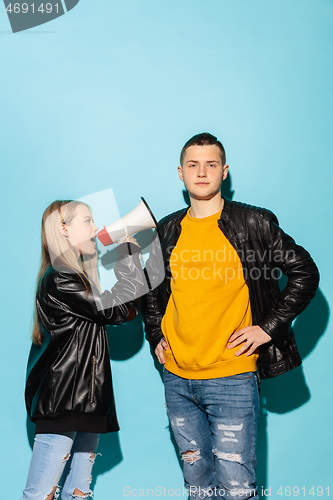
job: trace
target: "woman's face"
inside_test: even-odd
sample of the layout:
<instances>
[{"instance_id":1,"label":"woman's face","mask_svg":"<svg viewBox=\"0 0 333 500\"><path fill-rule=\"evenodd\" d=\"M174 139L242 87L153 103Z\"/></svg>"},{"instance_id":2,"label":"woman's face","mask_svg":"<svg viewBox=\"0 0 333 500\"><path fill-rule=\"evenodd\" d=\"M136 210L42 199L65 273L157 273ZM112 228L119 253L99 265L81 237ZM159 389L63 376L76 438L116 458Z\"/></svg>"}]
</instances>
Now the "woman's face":
<instances>
[{"instance_id":1,"label":"woman's face","mask_svg":"<svg viewBox=\"0 0 333 500\"><path fill-rule=\"evenodd\" d=\"M74 217L69 224L62 225L61 231L64 236L68 238L69 241L79 256L80 254L87 255L94 255L96 252L96 245L95 240L98 229L94 222L92 214L88 207L84 205L78 205L75 210Z\"/></svg>"}]
</instances>

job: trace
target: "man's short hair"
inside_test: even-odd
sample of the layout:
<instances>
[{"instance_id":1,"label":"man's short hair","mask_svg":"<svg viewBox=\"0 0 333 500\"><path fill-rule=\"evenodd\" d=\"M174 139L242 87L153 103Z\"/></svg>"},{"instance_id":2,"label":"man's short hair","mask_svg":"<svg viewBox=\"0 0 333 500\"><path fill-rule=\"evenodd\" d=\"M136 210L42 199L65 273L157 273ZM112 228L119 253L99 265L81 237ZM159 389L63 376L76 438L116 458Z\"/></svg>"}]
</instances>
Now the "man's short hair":
<instances>
[{"instance_id":1,"label":"man's short hair","mask_svg":"<svg viewBox=\"0 0 333 500\"><path fill-rule=\"evenodd\" d=\"M216 137L209 133L201 133L194 136L186 142L181 151L180 158L180 164L182 167L185 154L187 149L191 146L198 145L198 146L215 145L220 149L221 158L223 167L226 163L226 155L225 150L222 144Z\"/></svg>"}]
</instances>

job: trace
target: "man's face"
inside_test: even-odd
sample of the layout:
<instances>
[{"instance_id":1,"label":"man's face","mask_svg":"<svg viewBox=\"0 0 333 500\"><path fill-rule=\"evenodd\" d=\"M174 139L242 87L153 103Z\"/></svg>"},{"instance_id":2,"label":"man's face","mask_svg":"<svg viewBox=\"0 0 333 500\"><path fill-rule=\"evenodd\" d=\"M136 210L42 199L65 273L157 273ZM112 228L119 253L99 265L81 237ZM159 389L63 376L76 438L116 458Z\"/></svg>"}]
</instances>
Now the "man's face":
<instances>
[{"instance_id":1,"label":"man's face","mask_svg":"<svg viewBox=\"0 0 333 500\"><path fill-rule=\"evenodd\" d=\"M194 145L189 147L186 151L183 162L183 166L178 167L179 178L184 182L185 186L191 197L200 200L209 200L216 196L220 196L220 190L222 181L226 178L228 170L228 165L222 165L220 150L217 145L210 145L202 146Z\"/></svg>"}]
</instances>

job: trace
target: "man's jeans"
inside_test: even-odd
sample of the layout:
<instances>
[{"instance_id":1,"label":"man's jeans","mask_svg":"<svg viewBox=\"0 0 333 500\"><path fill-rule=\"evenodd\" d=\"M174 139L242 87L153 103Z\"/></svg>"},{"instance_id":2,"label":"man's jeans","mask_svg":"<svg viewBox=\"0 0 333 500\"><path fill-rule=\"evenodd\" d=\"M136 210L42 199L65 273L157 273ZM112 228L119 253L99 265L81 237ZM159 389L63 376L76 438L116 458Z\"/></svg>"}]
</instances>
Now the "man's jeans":
<instances>
[{"instance_id":1,"label":"man's jeans","mask_svg":"<svg viewBox=\"0 0 333 500\"><path fill-rule=\"evenodd\" d=\"M63 500L81 499L84 497L75 495L73 491L77 488L80 492L85 493L84 499L93 494L90 489L91 473L95 458L99 438L99 434L92 433L76 432L65 432L58 434L36 434L33 452L26 487L23 493L21 500L44 500L50 493L55 485L57 487L66 465L65 476L66 477L61 496ZM59 486L52 498L57 499L59 495Z\"/></svg>"},{"instance_id":2,"label":"man's jeans","mask_svg":"<svg viewBox=\"0 0 333 500\"><path fill-rule=\"evenodd\" d=\"M256 446L257 424L259 402L257 376L253 371L223 378L203 380L190 380L179 377L164 369L164 381L167 412L175 438L182 456L185 485L193 499L217 498L242 500L249 499L258 500L255 472L256 464Z\"/></svg>"}]
</instances>

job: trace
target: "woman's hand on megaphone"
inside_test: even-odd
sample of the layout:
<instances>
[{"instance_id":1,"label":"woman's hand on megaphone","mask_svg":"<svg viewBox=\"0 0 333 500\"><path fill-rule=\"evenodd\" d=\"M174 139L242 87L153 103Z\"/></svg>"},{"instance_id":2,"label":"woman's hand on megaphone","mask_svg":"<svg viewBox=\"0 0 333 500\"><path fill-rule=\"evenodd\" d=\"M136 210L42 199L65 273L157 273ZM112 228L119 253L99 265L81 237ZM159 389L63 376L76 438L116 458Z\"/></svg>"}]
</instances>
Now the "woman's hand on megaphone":
<instances>
[{"instance_id":1,"label":"woman's hand on megaphone","mask_svg":"<svg viewBox=\"0 0 333 500\"><path fill-rule=\"evenodd\" d=\"M142 258L141 251L140 253L141 248L139 244L136 239L132 236L126 236L118 240L119 245L117 249L119 254L122 255L129 255L138 254L140 261ZM122 245L128 243L135 245L133 246L131 250L130 245Z\"/></svg>"},{"instance_id":2,"label":"woman's hand on megaphone","mask_svg":"<svg viewBox=\"0 0 333 500\"><path fill-rule=\"evenodd\" d=\"M139 244L136 239L132 236L126 236L125 240L124 241L137 245L141 250L141 248Z\"/></svg>"},{"instance_id":3,"label":"woman's hand on megaphone","mask_svg":"<svg viewBox=\"0 0 333 500\"><path fill-rule=\"evenodd\" d=\"M128 235L119 239L118 242L120 244L126 243L127 242L132 243L139 247L141 249L140 245L139 244L136 239L132 236L128 236Z\"/></svg>"}]
</instances>

